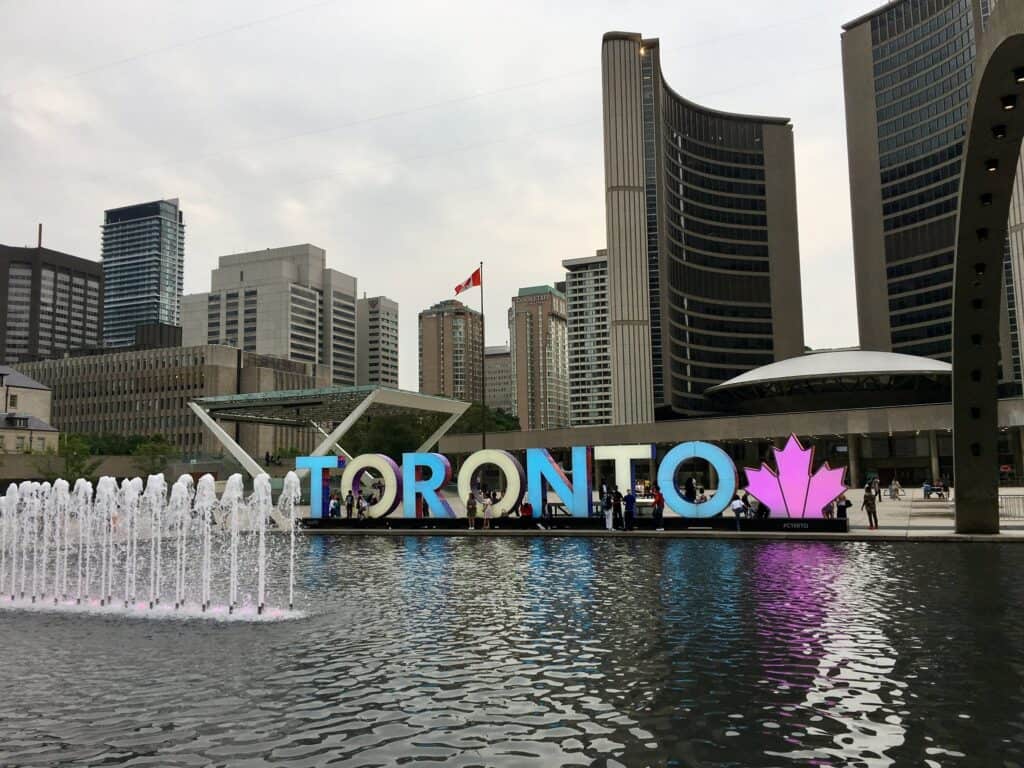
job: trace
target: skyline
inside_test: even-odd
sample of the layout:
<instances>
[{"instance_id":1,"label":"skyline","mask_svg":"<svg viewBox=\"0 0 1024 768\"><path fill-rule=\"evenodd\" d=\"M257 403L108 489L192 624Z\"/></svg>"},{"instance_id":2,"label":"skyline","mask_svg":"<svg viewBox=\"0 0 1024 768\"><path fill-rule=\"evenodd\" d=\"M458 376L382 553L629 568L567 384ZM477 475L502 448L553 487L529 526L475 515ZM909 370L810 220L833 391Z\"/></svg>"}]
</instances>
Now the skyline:
<instances>
[{"instance_id":1,"label":"skyline","mask_svg":"<svg viewBox=\"0 0 1024 768\"><path fill-rule=\"evenodd\" d=\"M794 121L806 343L817 348L857 344L839 33L842 25L875 6L847 1L825 12L802 0L766 8L752 2L732 6L733 13L695 8L684 17L665 2L623 12L604 2L581 17L571 7L545 11L543 30L529 26L540 13L450 5L444 19L410 8L397 26L384 6L356 17L337 0L287 5L226 3L210 9L188 2L184 13L147 13L114 1L94 4L87 12L69 3L43 25L40 10L19 7L3 37L11 64L0 78L0 97L7 105L0 132L12 177L21 179L18 199L0 209L0 243L34 244L36 222L44 222L44 246L98 260L103 209L163 197L180 197L187 224L185 293L205 291L219 255L309 241L328 250L328 266L357 276L368 295L387 295L402 305L400 386L416 389L416 313L454 295L453 287L481 258L485 261L487 345L507 344L506 311L519 287L562 280L562 260L587 256L605 245L600 80L600 37L609 30L639 31L660 38L666 78L687 98L714 109L788 116ZM116 10L119 23L113 30L105 21ZM378 76L363 77L371 58ZM415 268L416 280L393 280Z\"/></svg>"}]
</instances>

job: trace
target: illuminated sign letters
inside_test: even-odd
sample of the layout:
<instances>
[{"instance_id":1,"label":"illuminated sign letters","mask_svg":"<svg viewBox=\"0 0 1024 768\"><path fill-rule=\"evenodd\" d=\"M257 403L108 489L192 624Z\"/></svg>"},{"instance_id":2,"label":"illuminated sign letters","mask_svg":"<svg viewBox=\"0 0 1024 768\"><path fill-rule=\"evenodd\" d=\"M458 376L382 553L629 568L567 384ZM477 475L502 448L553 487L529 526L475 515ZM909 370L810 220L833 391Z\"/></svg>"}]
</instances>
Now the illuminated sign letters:
<instances>
[{"instance_id":1,"label":"illuminated sign letters","mask_svg":"<svg viewBox=\"0 0 1024 768\"><path fill-rule=\"evenodd\" d=\"M656 454L652 444L572 447L569 470L560 465L546 448L526 449L526 470L513 454L500 450L481 450L470 455L460 469L457 480L458 494L462 503L470 496L473 477L482 466L495 466L504 477L504 492L492 511L499 516L515 511L525 495L539 513L547 507L549 492L561 501L570 517L585 518L591 515L593 461L613 462L615 483L621 493L633 487L635 462L652 461ZM404 453L401 467L382 453L358 456L346 464L341 480L342 495L360 492L362 477L368 470L379 478L374 487L381 492L367 512L374 517L389 515L402 505L404 516L414 518L420 499L432 517L456 517L442 490L453 479L450 460L438 453ZM669 510L684 518L710 518L726 512L739 486L737 468L725 450L707 442L685 442L672 448L661 461L655 476ZM804 449L794 434L783 450L774 449L776 468L746 469L746 491L769 509L774 517L811 518L822 517L822 509L845 491L843 468L831 469L827 462L812 474L813 448ZM675 480L683 463L697 459L707 462L713 468L718 484L710 498L703 500L685 498ZM322 517L324 471L338 468L340 459L332 456L296 458L296 468L310 470L311 517Z\"/></svg>"}]
</instances>

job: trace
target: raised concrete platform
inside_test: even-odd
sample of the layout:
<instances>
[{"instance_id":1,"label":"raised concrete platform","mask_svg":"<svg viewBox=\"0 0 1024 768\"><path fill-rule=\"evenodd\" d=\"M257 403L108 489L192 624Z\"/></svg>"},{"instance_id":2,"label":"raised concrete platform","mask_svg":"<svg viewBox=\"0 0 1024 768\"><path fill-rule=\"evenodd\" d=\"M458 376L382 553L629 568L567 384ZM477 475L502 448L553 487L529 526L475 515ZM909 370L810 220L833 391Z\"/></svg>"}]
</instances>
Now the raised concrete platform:
<instances>
[{"instance_id":1,"label":"raised concrete platform","mask_svg":"<svg viewBox=\"0 0 1024 768\"><path fill-rule=\"evenodd\" d=\"M552 530L469 530L465 528L403 528L403 517L390 519L390 528L348 527L323 527L304 531L308 535L353 536L393 536L518 537L659 538L761 540L886 541L1024 543L1024 518L1005 518L1001 520L1001 533L997 535L959 535L955 533L952 513L943 505L939 505L934 514L922 513L919 490L915 489L912 498L910 493L896 502L885 497L878 507L880 528L875 530L868 529L866 515L860 508L862 491L852 491L847 495L854 504L850 511L848 532L740 531L725 529L712 530L694 529L657 531L641 530L626 532L619 531L558 529Z\"/></svg>"}]
</instances>

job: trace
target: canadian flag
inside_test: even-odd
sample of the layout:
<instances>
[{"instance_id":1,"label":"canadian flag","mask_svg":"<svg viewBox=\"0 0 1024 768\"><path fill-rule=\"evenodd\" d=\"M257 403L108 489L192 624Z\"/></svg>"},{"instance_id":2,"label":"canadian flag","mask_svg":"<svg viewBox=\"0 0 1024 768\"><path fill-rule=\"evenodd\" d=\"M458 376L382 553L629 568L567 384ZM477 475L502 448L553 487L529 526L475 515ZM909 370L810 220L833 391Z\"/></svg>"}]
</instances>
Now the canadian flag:
<instances>
[{"instance_id":1,"label":"canadian flag","mask_svg":"<svg viewBox=\"0 0 1024 768\"><path fill-rule=\"evenodd\" d=\"M463 291L467 290L472 287L480 286L482 282L481 268L479 268L473 272L472 275L463 282L455 287L455 294L458 295Z\"/></svg>"}]
</instances>

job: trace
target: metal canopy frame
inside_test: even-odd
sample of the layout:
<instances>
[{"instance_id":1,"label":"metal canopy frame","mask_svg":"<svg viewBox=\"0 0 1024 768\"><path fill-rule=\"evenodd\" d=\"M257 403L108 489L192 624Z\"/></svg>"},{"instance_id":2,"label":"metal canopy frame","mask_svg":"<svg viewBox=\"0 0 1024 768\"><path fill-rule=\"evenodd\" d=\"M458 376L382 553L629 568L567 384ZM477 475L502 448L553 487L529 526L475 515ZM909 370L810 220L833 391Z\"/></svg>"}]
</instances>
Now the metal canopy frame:
<instances>
[{"instance_id":1,"label":"metal canopy frame","mask_svg":"<svg viewBox=\"0 0 1024 768\"><path fill-rule=\"evenodd\" d=\"M352 459L341 445L342 438L368 413L403 414L434 413L444 417L435 431L417 448L417 452L425 452L435 445L470 407L469 403L407 391L378 387L329 387L320 389L275 391L201 398L189 403L189 407L201 422L253 478L266 471L223 428L217 420L280 426L314 428L325 437L310 455L324 456L331 452ZM325 424L334 425L330 433L324 428ZM299 475L307 474L309 470L300 470Z\"/></svg>"}]
</instances>

